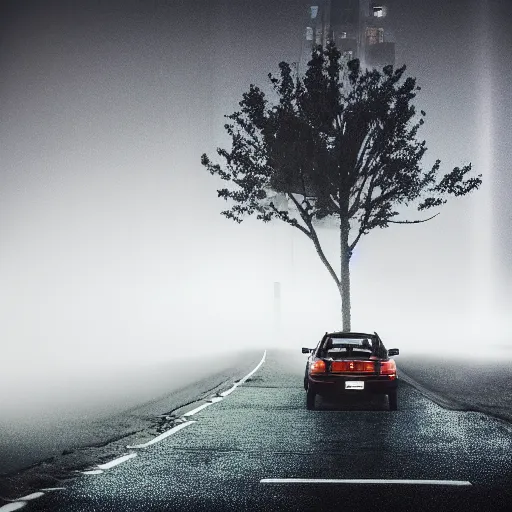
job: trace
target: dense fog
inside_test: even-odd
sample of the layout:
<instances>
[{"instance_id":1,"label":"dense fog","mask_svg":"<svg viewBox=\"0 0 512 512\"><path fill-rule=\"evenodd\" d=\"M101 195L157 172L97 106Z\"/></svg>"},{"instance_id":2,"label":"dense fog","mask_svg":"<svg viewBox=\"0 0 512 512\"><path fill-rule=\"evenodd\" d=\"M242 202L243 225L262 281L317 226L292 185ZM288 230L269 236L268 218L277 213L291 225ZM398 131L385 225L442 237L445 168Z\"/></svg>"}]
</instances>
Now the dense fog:
<instances>
[{"instance_id":1,"label":"dense fog","mask_svg":"<svg viewBox=\"0 0 512 512\"><path fill-rule=\"evenodd\" d=\"M239 225L218 214L225 205L215 196L220 184L200 166L200 155L224 143L222 114L231 113L251 81L264 85L267 71L276 71L278 61L297 59L300 14L284 14L295 5L291 0L259 17L260 26L267 23L275 39L264 38L255 25L244 27L229 22L229 3L219 1L217 9L202 2L163 4L154 11L138 2L112 3L113 7L67 9L55 1L47 11L39 4L15 12L5 25L0 50L1 75L0 94L0 333L2 360L1 389L12 398L30 391L18 384L37 375L39 386L53 372L82 374L155 361L173 361L199 352L202 357L235 349L313 346L325 331L341 328L340 301L336 287L303 233L281 224L265 225L251 219ZM506 283L510 283L510 271L489 244L488 231L497 229L489 213L490 191L484 187L472 197L452 201L436 219L424 224L375 231L361 241L352 259L352 330L377 331L389 348L397 346L403 351L453 349L454 353L480 343L494 347L511 345L506 315L512 306ZM445 169L472 161L485 180L493 170L488 105L480 100L486 89L478 80L453 81L453 94L439 89L450 86L451 76L431 77L427 61L410 65L424 89L418 98L429 115L423 133L429 144L426 165L441 157ZM466 77L480 76L474 69L483 59L463 50L457 55ZM338 236L335 230L322 229L321 236L336 268ZM280 283L280 300L274 296L275 282ZM492 243L505 234L494 233ZM250 6L242 1L236 11Z\"/></svg>"}]
</instances>

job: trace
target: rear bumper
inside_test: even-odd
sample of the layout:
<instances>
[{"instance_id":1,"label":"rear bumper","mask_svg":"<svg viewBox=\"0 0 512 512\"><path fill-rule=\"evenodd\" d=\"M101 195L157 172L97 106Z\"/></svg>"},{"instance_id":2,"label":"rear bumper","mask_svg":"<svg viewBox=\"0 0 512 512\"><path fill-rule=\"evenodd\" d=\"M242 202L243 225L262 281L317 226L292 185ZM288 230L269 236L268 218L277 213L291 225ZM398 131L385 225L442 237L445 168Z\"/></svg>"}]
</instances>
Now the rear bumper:
<instances>
[{"instance_id":1,"label":"rear bumper","mask_svg":"<svg viewBox=\"0 0 512 512\"><path fill-rule=\"evenodd\" d=\"M398 382L396 378L392 380L385 376L336 376L314 377L308 376L308 384L311 391L319 395L329 396L330 395L353 395L369 393L370 394L387 394L397 389ZM345 389L345 381L364 381L364 390Z\"/></svg>"}]
</instances>

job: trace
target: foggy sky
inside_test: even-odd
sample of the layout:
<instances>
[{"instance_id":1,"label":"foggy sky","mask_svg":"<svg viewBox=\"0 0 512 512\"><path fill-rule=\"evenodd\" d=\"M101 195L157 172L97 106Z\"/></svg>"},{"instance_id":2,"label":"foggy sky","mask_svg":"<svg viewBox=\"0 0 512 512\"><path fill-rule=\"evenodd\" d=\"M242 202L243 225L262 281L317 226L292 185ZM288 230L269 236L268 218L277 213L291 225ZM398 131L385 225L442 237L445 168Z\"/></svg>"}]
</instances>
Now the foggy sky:
<instances>
[{"instance_id":1,"label":"foggy sky","mask_svg":"<svg viewBox=\"0 0 512 512\"><path fill-rule=\"evenodd\" d=\"M135 358L151 350L160 357L170 357L178 343L192 339L211 348L239 338L236 329L246 329L245 343L264 343L273 332L273 281L282 281L282 337L293 344L295 337L312 336L339 326L339 300L333 283L305 238L250 221L239 226L218 215L224 205L215 195L219 185L198 163L202 152L213 156L215 147L224 142L222 115L232 113L251 82L264 87L267 72L276 72L278 62L299 60L303 2L294 0L122 1L11 0L3 2L0 13L0 337L5 351L18 361L24 357L118 357ZM470 162L481 163L481 77L490 77L494 143L492 192L496 239L493 249L497 294L504 312L511 303L512 247L509 161L512 149L508 126L511 117L510 2L392 0L391 13L396 13L397 65L405 63L422 88L417 105L426 110L427 165L439 156L447 168ZM450 324L454 332L474 314L475 247L480 237L473 227L479 199L479 191L471 198L454 201L430 224L375 232L362 241L353 261L353 312L355 324L384 325L383 331L396 334L396 325ZM333 254L337 241L324 232L328 251ZM488 31L483 23L488 5Z\"/></svg>"}]
</instances>

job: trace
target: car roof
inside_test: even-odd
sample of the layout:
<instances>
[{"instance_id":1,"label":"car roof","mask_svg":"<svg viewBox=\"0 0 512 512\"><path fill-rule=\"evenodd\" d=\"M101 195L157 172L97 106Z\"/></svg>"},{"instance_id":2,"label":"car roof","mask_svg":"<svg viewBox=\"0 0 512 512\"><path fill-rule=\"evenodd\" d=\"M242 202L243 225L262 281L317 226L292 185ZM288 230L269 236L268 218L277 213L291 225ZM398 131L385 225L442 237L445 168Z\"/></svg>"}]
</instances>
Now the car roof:
<instances>
[{"instance_id":1,"label":"car roof","mask_svg":"<svg viewBox=\"0 0 512 512\"><path fill-rule=\"evenodd\" d=\"M373 338L377 337L376 333L372 334L356 332L333 332L329 333L325 334L326 337L341 338L350 338L359 337L364 338L369 337Z\"/></svg>"}]
</instances>

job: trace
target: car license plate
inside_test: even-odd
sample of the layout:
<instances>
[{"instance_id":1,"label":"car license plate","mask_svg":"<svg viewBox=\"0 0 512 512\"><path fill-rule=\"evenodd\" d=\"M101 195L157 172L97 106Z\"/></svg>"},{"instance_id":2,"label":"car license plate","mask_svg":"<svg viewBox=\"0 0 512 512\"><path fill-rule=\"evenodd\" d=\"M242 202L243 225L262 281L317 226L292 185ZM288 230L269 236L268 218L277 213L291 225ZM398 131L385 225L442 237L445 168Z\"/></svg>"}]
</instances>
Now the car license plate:
<instances>
[{"instance_id":1,"label":"car license plate","mask_svg":"<svg viewBox=\"0 0 512 512\"><path fill-rule=\"evenodd\" d=\"M348 390L363 390L364 388L364 381L346 381L345 384L345 389Z\"/></svg>"}]
</instances>

